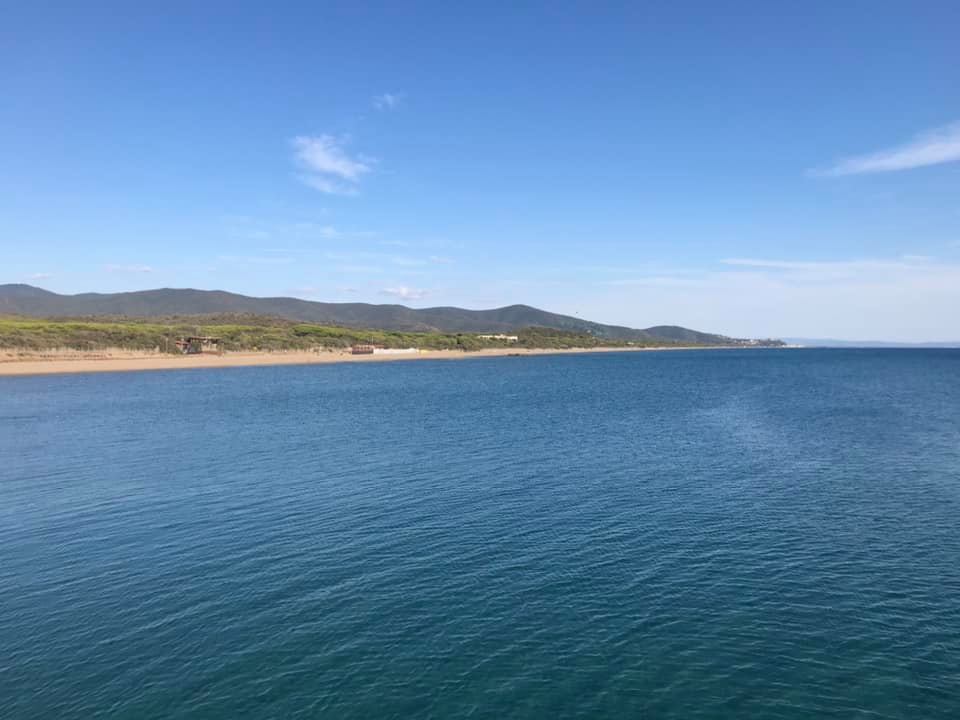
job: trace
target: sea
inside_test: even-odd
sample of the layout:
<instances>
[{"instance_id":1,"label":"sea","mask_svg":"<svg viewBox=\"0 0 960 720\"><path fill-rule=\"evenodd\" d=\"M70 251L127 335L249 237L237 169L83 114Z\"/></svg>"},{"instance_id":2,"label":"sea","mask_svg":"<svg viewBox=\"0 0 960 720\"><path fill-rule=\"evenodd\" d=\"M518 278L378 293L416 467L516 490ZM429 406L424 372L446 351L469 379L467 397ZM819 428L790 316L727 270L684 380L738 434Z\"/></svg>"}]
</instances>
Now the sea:
<instances>
[{"instance_id":1,"label":"sea","mask_svg":"<svg viewBox=\"0 0 960 720\"><path fill-rule=\"evenodd\" d=\"M960 716L960 350L761 349L645 352L0 378L0 717L7 719L467 718L833 718L954 720Z\"/></svg>"}]
</instances>

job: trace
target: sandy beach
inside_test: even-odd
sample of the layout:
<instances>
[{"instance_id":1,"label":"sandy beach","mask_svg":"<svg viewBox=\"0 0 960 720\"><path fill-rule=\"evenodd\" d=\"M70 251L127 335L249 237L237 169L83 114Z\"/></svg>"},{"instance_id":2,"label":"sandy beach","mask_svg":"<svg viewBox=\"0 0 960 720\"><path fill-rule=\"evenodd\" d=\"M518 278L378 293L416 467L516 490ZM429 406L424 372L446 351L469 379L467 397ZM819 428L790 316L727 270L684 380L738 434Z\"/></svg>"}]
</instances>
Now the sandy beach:
<instances>
[{"instance_id":1,"label":"sandy beach","mask_svg":"<svg viewBox=\"0 0 960 720\"><path fill-rule=\"evenodd\" d=\"M447 350L426 350L410 355L353 355L346 351L292 352L258 352L192 355L153 354L118 350L105 352L94 355L80 353L25 356L9 354L0 356L0 376L19 376L76 373L196 369L280 365L302 365L353 362L389 362L423 360L460 360L509 356L522 357L539 355L617 352L642 352L687 349L705 349L701 346L697 348L625 348L621 347L599 348L549 349L500 348L466 352Z\"/></svg>"}]
</instances>

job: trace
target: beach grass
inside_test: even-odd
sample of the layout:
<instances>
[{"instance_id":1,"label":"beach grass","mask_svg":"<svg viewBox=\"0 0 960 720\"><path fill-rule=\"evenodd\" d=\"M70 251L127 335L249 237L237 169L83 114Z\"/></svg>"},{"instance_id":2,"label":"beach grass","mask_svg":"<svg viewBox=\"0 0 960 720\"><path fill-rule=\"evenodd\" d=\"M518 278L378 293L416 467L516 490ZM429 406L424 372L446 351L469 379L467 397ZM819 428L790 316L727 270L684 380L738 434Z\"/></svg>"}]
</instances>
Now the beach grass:
<instances>
[{"instance_id":1,"label":"beach grass","mask_svg":"<svg viewBox=\"0 0 960 720\"><path fill-rule=\"evenodd\" d=\"M298 351L324 349L344 349L359 343L377 344L390 348L414 347L431 350L460 350L471 351L509 347L553 349L611 347L668 347L678 344L667 341L617 341L580 333L541 328L528 328L518 331L516 341L485 337L472 333L404 332L330 326L254 316L206 316L152 319L124 318L81 318L43 319L19 317L0 317L0 350L22 352L48 352L60 350L95 352L109 348L160 353L175 353L177 339L191 335L206 335L220 338L222 349L228 352L251 351Z\"/></svg>"}]
</instances>

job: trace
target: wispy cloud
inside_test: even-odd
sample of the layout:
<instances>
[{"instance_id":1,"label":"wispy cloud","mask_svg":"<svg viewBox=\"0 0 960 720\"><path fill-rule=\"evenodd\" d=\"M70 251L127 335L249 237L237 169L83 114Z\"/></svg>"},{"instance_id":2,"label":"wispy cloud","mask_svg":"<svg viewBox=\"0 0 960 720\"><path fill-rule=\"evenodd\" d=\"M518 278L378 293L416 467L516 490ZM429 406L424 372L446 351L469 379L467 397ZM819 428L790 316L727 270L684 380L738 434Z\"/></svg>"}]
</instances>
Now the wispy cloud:
<instances>
[{"instance_id":1,"label":"wispy cloud","mask_svg":"<svg viewBox=\"0 0 960 720\"><path fill-rule=\"evenodd\" d=\"M348 286L338 286L333 288L316 286L305 286L291 289L286 293L299 299L339 303L357 302L356 296L361 293L360 289Z\"/></svg>"},{"instance_id":2,"label":"wispy cloud","mask_svg":"<svg viewBox=\"0 0 960 720\"><path fill-rule=\"evenodd\" d=\"M353 256L358 257L374 258L388 262L393 265L406 268L422 268L429 265L446 265L453 264L455 261L451 258L433 255L425 257L418 257L406 255L389 255L372 252L356 253Z\"/></svg>"},{"instance_id":3,"label":"wispy cloud","mask_svg":"<svg viewBox=\"0 0 960 720\"><path fill-rule=\"evenodd\" d=\"M305 175L300 178L306 185L324 194L350 196L358 194L358 189L354 186L336 182L328 178L317 175Z\"/></svg>"},{"instance_id":4,"label":"wispy cloud","mask_svg":"<svg viewBox=\"0 0 960 720\"><path fill-rule=\"evenodd\" d=\"M347 195L356 194L358 185L363 176L370 172L372 163L371 159L360 157L351 157L344 148L345 141L329 135L299 136L293 139L294 155L296 161L306 172L300 179L307 185L324 193Z\"/></svg>"},{"instance_id":5,"label":"wispy cloud","mask_svg":"<svg viewBox=\"0 0 960 720\"><path fill-rule=\"evenodd\" d=\"M349 234L331 225L320 225L315 223L305 222L293 223L291 227L292 232L298 236L317 237L328 239L338 239L346 237Z\"/></svg>"},{"instance_id":6,"label":"wispy cloud","mask_svg":"<svg viewBox=\"0 0 960 720\"><path fill-rule=\"evenodd\" d=\"M382 274L386 270L382 267L370 264L364 264L349 263L335 266L336 272L343 274Z\"/></svg>"},{"instance_id":7,"label":"wispy cloud","mask_svg":"<svg viewBox=\"0 0 960 720\"><path fill-rule=\"evenodd\" d=\"M403 94L399 93L383 93L376 96L371 100L374 108L381 111L392 110L399 106L403 99Z\"/></svg>"},{"instance_id":8,"label":"wispy cloud","mask_svg":"<svg viewBox=\"0 0 960 720\"><path fill-rule=\"evenodd\" d=\"M420 258L407 257L401 256L391 257L390 261L395 265L403 267L421 267L427 264L428 261Z\"/></svg>"},{"instance_id":9,"label":"wispy cloud","mask_svg":"<svg viewBox=\"0 0 960 720\"><path fill-rule=\"evenodd\" d=\"M403 268L405 275L421 275L427 273L427 267L431 265L448 263L454 261L434 256L426 257L393 254L373 251L354 250L340 251L333 250L324 252L323 255L328 261L346 263L345 267L354 267L358 264L363 267L365 272L371 271L370 265L375 264L378 272L382 272L386 268L391 266L399 268Z\"/></svg>"},{"instance_id":10,"label":"wispy cloud","mask_svg":"<svg viewBox=\"0 0 960 720\"><path fill-rule=\"evenodd\" d=\"M723 265L766 270L776 270L788 272L824 273L878 271L893 269L915 268L929 265L935 259L929 256L913 255L903 255L898 258L884 259L864 259L833 261L806 261L750 258L728 258L720 261Z\"/></svg>"},{"instance_id":11,"label":"wispy cloud","mask_svg":"<svg viewBox=\"0 0 960 720\"><path fill-rule=\"evenodd\" d=\"M366 230L345 229L331 224L311 221L303 221L285 222L268 220L257 222L255 226L251 228L230 229L237 239L261 241L266 240L285 241L324 239L346 239L350 238L361 239L373 238L377 236L377 232ZM248 225L253 225L252 220Z\"/></svg>"},{"instance_id":12,"label":"wispy cloud","mask_svg":"<svg viewBox=\"0 0 960 720\"><path fill-rule=\"evenodd\" d=\"M601 308L631 308L618 316L615 311L605 316L593 309L592 316L606 321L642 327L665 322L737 336L763 336L828 337L916 341L960 339L960 326L953 308L960 307L960 261L919 256L903 255L843 258L732 258L698 268L696 272L657 273L629 278L614 278L605 294L599 289L595 297L603 297ZM635 308L653 308L638 315Z\"/></svg>"},{"instance_id":13,"label":"wispy cloud","mask_svg":"<svg viewBox=\"0 0 960 720\"><path fill-rule=\"evenodd\" d=\"M28 276L30 280L43 280L50 279L53 277L53 273L40 272L34 273Z\"/></svg>"},{"instance_id":14,"label":"wispy cloud","mask_svg":"<svg viewBox=\"0 0 960 720\"><path fill-rule=\"evenodd\" d=\"M148 265L138 264L132 264L128 265L120 264L108 264L103 267L107 272L118 273L153 273L155 269Z\"/></svg>"},{"instance_id":15,"label":"wispy cloud","mask_svg":"<svg viewBox=\"0 0 960 720\"><path fill-rule=\"evenodd\" d=\"M218 261L230 263L262 265L279 265L292 263L294 259L289 256L271 254L258 256L248 255L221 255L217 257Z\"/></svg>"},{"instance_id":16,"label":"wispy cloud","mask_svg":"<svg viewBox=\"0 0 960 720\"><path fill-rule=\"evenodd\" d=\"M919 134L905 144L871 153L842 159L829 169L822 171L812 171L816 175L837 176L898 171L960 161L960 122Z\"/></svg>"},{"instance_id":17,"label":"wispy cloud","mask_svg":"<svg viewBox=\"0 0 960 720\"><path fill-rule=\"evenodd\" d=\"M655 275L645 276L627 278L623 278L605 281L600 284L615 287L629 287L633 286L656 287L666 287L670 288L696 285L699 281L697 277L681 276Z\"/></svg>"},{"instance_id":18,"label":"wispy cloud","mask_svg":"<svg viewBox=\"0 0 960 720\"><path fill-rule=\"evenodd\" d=\"M425 298L430 294L428 290L403 286L399 286L382 289L381 294L395 297L404 300L417 300Z\"/></svg>"}]
</instances>

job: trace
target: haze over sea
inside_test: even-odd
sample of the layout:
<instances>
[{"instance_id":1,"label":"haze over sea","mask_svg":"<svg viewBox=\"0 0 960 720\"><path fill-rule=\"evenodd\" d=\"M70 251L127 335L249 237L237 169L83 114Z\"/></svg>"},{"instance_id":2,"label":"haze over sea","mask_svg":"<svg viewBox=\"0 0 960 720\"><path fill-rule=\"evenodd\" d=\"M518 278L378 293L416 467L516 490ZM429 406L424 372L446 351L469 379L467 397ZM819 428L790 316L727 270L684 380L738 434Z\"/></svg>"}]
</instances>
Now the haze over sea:
<instances>
[{"instance_id":1,"label":"haze over sea","mask_svg":"<svg viewBox=\"0 0 960 720\"><path fill-rule=\"evenodd\" d=\"M960 705L960 350L746 350L635 353L480 360L0 378L0 714L5 718L721 718L957 718Z\"/></svg>"}]
</instances>

